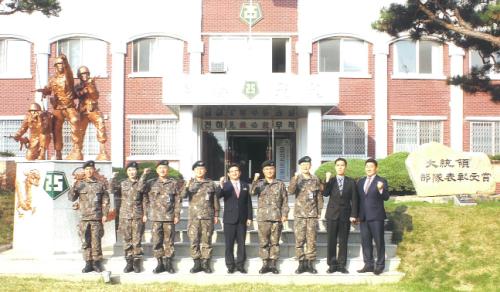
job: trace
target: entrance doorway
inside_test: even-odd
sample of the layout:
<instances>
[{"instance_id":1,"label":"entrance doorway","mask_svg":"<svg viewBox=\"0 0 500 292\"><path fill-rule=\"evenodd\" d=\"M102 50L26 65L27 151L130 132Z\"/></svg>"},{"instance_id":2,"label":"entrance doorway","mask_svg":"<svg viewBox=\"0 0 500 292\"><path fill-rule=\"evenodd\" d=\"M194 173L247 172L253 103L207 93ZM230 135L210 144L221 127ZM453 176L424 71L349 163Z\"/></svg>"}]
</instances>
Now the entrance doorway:
<instances>
[{"instance_id":1,"label":"entrance doorway","mask_svg":"<svg viewBox=\"0 0 500 292\"><path fill-rule=\"evenodd\" d=\"M241 178L249 182L253 179L255 173L260 173L262 178L261 165L265 160L272 159L276 161L276 177L284 181L289 181L290 177L295 171L295 153L295 132L253 131L204 131L202 142L202 158L207 164L208 176L212 179L218 179L226 173L227 166L232 163L238 163L241 168Z\"/></svg>"}]
</instances>

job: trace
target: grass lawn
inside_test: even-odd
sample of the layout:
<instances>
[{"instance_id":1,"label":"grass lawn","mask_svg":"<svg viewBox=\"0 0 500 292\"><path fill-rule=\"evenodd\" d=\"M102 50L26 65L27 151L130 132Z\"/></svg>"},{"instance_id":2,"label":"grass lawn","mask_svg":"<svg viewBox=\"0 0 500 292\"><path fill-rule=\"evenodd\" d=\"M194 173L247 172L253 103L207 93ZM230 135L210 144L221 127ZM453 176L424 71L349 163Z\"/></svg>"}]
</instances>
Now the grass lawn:
<instances>
[{"instance_id":1,"label":"grass lawn","mask_svg":"<svg viewBox=\"0 0 500 292\"><path fill-rule=\"evenodd\" d=\"M31 277L14 277L0 276L1 291L82 291L86 290L101 291L240 291L319 291L500 291L500 202L485 202L473 207L457 207L451 204L403 203L388 202L386 209L392 211L403 205L408 207L407 212L401 216L403 224L395 225L396 228L406 227L399 245L398 254L402 260L399 270L406 274L400 283L377 285L345 285L333 286L323 285L297 286L293 285L281 286L277 285L243 284L208 286L198 286L173 283L157 284L133 284L110 285L98 282L73 282ZM6 225L2 220L0 227Z\"/></svg>"},{"instance_id":2,"label":"grass lawn","mask_svg":"<svg viewBox=\"0 0 500 292\"><path fill-rule=\"evenodd\" d=\"M13 233L12 233L14 221L14 194L7 194L0 191L0 245L11 243L13 238Z\"/></svg>"}]
</instances>

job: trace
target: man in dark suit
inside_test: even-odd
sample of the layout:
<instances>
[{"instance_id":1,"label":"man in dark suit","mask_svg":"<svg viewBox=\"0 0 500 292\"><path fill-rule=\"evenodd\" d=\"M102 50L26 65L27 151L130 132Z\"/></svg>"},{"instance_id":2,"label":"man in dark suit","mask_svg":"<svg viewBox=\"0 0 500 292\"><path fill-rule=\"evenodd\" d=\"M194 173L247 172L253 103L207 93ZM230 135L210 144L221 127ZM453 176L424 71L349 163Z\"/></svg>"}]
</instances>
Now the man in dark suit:
<instances>
[{"instance_id":1,"label":"man in dark suit","mask_svg":"<svg viewBox=\"0 0 500 292\"><path fill-rule=\"evenodd\" d=\"M240 179L241 172L238 164L231 164L228 168L228 175L230 179L228 182L223 176L220 181L221 189L220 197L224 197L223 227L225 239L225 259L226 265L230 274L234 273L235 269L242 273L247 273L244 266L246 258L245 243L247 227L251 225L253 216L252 202L249 193L249 188L248 184ZM237 255L236 266L234 259L234 244L236 239L237 245Z\"/></svg>"},{"instance_id":2,"label":"man in dark suit","mask_svg":"<svg viewBox=\"0 0 500 292\"><path fill-rule=\"evenodd\" d=\"M345 274L349 273L346 268L347 254L348 238L350 230L350 224L355 222L358 215L358 211L359 205L357 188L355 180L344 175L347 165L347 161L343 158L339 158L335 160L336 175L332 180L330 171L326 173L326 184L324 194L325 197L330 197L325 216L327 220L328 243L327 258L329 268L326 273L331 273L338 271ZM339 244L339 251L337 256L337 237Z\"/></svg>"},{"instance_id":3,"label":"man in dark suit","mask_svg":"<svg viewBox=\"0 0 500 292\"><path fill-rule=\"evenodd\" d=\"M366 177L361 178L358 182L357 186L360 199L359 219L361 224L362 247L363 253L364 266L358 273L372 272L376 275L381 274L385 267L385 253L384 230L384 221L386 217L384 206L384 201L389 200L388 186L387 181L383 178L377 175L378 165L376 159L370 158L365 161L365 169ZM377 260L374 264L372 240L375 242L377 253Z\"/></svg>"}]
</instances>

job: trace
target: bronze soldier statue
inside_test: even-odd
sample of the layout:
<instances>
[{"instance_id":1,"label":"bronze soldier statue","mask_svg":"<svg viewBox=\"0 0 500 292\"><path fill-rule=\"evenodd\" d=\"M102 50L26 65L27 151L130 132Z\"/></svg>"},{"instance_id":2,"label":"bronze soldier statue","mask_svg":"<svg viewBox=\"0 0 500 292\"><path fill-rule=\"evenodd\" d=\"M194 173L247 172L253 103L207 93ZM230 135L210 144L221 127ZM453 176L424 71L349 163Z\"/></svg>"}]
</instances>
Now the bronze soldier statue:
<instances>
[{"instance_id":1,"label":"bronze soldier statue","mask_svg":"<svg viewBox=\"0 0 500 292\"><path fill-rule=\"evenodd\" d=\"M307 271L316 275L317 271L314 266L316 258L316 244L318 220L320 217L323 204L323 197L321 194L321 183L318 177L310 173L311 163L311 158L307 155L298 160L300 172L291 178L288 190L289 194L295 196L294 218L295 248L296 255L299 265L295 273L300 274ZM303 247L305 243L307 248Z\"/></svg>"},{"instance_id":2,"label":"bronze soldier statue","mask_svg":"<svg viewBox=\"0 0 500 292\"><path fill-rule=\"evenodd\" d=\"M90 71L86 66L82 66L77 70L77 75L80 80L79 84L75 86L75 92L77 97L79 98L78 111L80 115L80 129L81 133L80 142L80 147L82 150L84 138L88 125L89 121L93 123L97 131L97 139L99 143L99 153L95 160L109 160L109 157L106 151L105 144L107 140L105 124L103 116L99 109L98 105L99 93L96 87L94 78L90 78Z\"/></svg>"},{"instance_id":3,"label":"bronze soldier statue","mask_svg":"<svg viewBox=\"0 0 500 292\"><path fill-rule=\"evenodd\" d=\"M260 274L271 272L278 275L277 262L280 254L279 247L279 242L283 225L287 220L289 210L288 201L288 196L285 184L282 181L275 179L275 162L271 160L267 160L262 163L262 169L265 178L258 180L259 175L256 173L251 189L251 195L258 195L258 207L257 214L259 245L259 252L260 256L263 261L263 265L259 272Z\"/></svg>"},{"instance_id":4,"label":"bronze soldier statue","mask_svg":"<svg viewBox=\"0 0 500 292\"><path fill-rule=\"evenodd\" d=\"M13 137L15 141L22 142L23 136L29 129L30 133L28 143L28 147L26 155L26 160L45 160L47 151L51 140L52 122L51 114L47 111L42 111L42 109L38 103L32 103L29 108L28 114L25 117L21 125L21 127Z\"/></svg>"},{"instance_id":5,"label":"bronze soldier statue","mask_svg":"<svg viewBox=\"0 0 500 292\"><path fill-rule=\"evenodd\" d=\"M220 192L220 188L218 184L209 179L204 178L207 172L204 161L198 161L193 164L192 169L196 177L188 181L185 186L182 193L183 198L187 197L189 201L189 212L188 233L191 243L191 256L194 261L194 265L190 272L195 273L202 271L208 273L212 273L210 262L212 251L212 237L214 229L214 224L218 223L218 216L220 208L220 204L217 198Z\"/></svg>"},{"instance_id":6,"label":"bronze soldier statue","mask_svg":"<svg viewBox=\"0 0 500 292\"><path fill-rule=\"evenodd\" d=\"M126 261L125 274L133 271L137 273L141 272L141 262L143 254L143 250L141 244L144 231L144 224L146 220L145 208L146 202L143 191L145 184L145 180L150 170L146 168L141 177L137 180L137 175L139 167L138 162L129 162L125 168L128 178L119 183L115 183L113 178L114 193L116 202L116 207L119 211L119 230L123 233L124 251Z\"/></svg>"},{"instance_id":7,"label":"bronze soldier statue","mask_svg":"<svg viewBox=\"0 0 500 292\"><path fill-rule=\"evenodd\" d=\"M71 68L65 55L61 55L55 59L54 65L56 69L56 74L50 78L48 85L42 89L38 89L44 96L53 95L50 101L53 107L53 115L55 120L53 132L54 136L54 146L56 153L56 160L62 160L63 138L63 125L65 120L69 121L71 128L72 149L70 154L65 158L69 160L83 160L80 137L81 138L79 123L79 114L75 108L74 97L75 99L74 88L74 78Z\"/></svg>"},{"instance_id":8,"label":"bronze soldier statue","mask_svg":"<svg viewBox=\"0 0 500 292\"><path fill-rule=\"evenodd\" d=\"M82 271L84 274L92 271L101 272L104 270L101 262L103 257L102 255L101 240L104 234L104 229L103 225L107 220L110 204L110 200L107 187L104 183L100 182L95 176L96 172L94 161L88 161L83 164L84 174L84 178L80 180L75 175L75 181L68 193L68 199L73 202L79 199L79 208L81 215L81 220L79 226L79 233L81 238L83 258L87 262Z\"/></svg>"},{"instance_id":9,"label":"bronze soldier statue","mask_svg":"<svg viewBox=\"0 0 500 292\"><path fill-rule=\"evenodd\" d=\"M161 160L156 165L156 171L159 178L148 181L145 200L149 210L149 217L152 222L152 233L153 255L157 260L157 266L152 273L160 273L166 271L170 273L175 273L172 262L174 254L175 224L179 223L180 217L181 203L181 199L178 182L177 180L168 177L169 171L169 163L165 160Z\"/></svg>"}]
</instances>

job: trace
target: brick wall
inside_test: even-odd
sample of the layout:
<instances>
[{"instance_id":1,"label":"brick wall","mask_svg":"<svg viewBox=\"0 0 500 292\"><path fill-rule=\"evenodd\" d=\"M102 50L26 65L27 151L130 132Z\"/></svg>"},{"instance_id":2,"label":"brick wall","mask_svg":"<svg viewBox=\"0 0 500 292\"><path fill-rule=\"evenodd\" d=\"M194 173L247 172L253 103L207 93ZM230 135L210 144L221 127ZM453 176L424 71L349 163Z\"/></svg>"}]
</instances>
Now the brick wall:
<instances>
[{"instance_id":1,"label":"brick wall","mask_svg":"<svg viewBox=\"0 0 500 292\"><path fill-rule=\"evenodd\" d=\"M239 18L241 7L244 1L224 0L203 0L202 32L244 32L248 31L248 25ZM253 32L297 32L297 0L260 0L255 2L261 5L263 18L251 28Z\"/></svg>"},{"instance_id":2,"label":"brick wall","mask_svg":"<svg viewBox=\"0 0 500 292\"><path fill-rule=\"evenodd\" d=\"M2 105L0 108L0 115L4 116L21 115L25 115L29 107L29 106L34 100L35 93L33 92L36 88L35 82L37 74L35 67L36 61L36 56L33 51L33 45L31 45L31 78L25 79L0 79L0 98Z\"/></svg>"},{"instance_id":3,"label":"brick wall","mask_svg":"<svg viewBox=\"0 0 500 292\"><path fill-rule=\"evenodd\" d=\"M393 153L393 122L390 118L391 115L426 116L444 116L448 119L443 122L443 141L445 145L449 145L450 141L449 128L449 112L450 90L445 80L406 79L393 79L393 45L391 45L388 61L388 142L388 153ZM448 45L443 46L443 70L445 76L449 76L449 62Z\"/></svg>"},{"instance_id":4,"label":"brick wall","mask_svg":"<svg viewBox=\"0 0 500 292\"><path fill-rule=\"evenodd\" d=\"M489 93L480 92L475 94L472 94L464 92L464 117L463 128L464 134L463 139L464 151L470 151L470 122L465 119L470 116L479 116L500 117L500 102L496 103L492 101ZM467 52L464 57L464 73L468 73L470 71L469 66L469 55ZM494 83L500 83L500 81L495 80Z\"/></svg>"}]
</instances>

